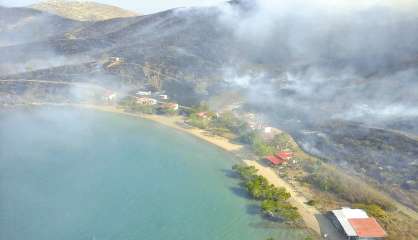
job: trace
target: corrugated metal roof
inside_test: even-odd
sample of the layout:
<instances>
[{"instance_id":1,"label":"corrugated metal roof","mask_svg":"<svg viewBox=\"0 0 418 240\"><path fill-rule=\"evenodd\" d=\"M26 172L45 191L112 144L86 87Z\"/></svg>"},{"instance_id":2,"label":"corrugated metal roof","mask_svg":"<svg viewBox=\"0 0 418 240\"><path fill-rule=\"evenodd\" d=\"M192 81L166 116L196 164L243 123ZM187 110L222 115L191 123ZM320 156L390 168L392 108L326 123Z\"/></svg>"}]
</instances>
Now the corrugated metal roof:
<instances>
[{"instance_id":1,"label":"corrugated metal roof","mask_svg":"<svg viewBox=\"0 0 418 240\"><path fill-rule=\"evenodd\" d=\"M355 229L352 225L350 221L350 219L370 219L365 211L360 209L343 208L339 210L333 210L332 212L335 216L339 222L347 236L359 236Z\"/></svg>"},{"instance_id":2,"label":"corrugated metal roof","mask_svg":"<svg viewBox=\"0 0 418 240\"><path fill-rule=\"evenodd\" d=\"M265 158L265 159L276 165L283 164L285 161L274 156L268 156L266 157Z\"/></svg>"},{"instance_id":3,"label":"corrugated metal roof","mask_svg":"<svg viewBox=\"0 0 418 240\"><path fill-rule=\"evenodd\" d=\"M356 218L359 219L364 218L368 218L368 217L367 213L363 210L359 209L343 208L341 210L346 219Z\"/></svg>"},{"instance_id":4,"label":"corrugated metal roof","mask_svg":"<svg viewBox=\"0 0 418 240\"><path fill-rule=\"evenodd\" d=\"M333 210L332 212L337 219L340 224L342 227L347 236L357 236L357 234L353 227L351 225L348 221L348 220L345 216L343 212L343 210Z\"/></svg>"}]
</instances>

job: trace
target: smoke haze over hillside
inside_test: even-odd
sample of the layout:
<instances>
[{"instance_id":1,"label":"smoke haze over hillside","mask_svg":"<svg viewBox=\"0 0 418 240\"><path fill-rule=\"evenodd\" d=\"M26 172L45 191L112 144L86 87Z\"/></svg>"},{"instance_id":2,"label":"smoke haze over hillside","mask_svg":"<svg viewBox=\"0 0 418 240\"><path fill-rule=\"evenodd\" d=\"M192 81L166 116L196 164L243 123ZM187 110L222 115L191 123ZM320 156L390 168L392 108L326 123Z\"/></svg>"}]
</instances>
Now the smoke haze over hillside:
<instances>
[{"instance_id":1,"label":"smoke haze over hillside","mask_svg":"<svg viewBox=\"0 0 418 240\"><path fill-rule=\"evenodd\" d=\"M220 21L234 31L239 47L246 61L274 66L280 72L279 76L261 75L271 78L262 80L258 78L249 85L256 104L266 104L258 96L266 94L268 101L277 101L279 105L292 105L287 107L299 109L307 108L312 113L312 108L319 114L324 114L321 108L331 112L331 116L359 120L365 117L385 118L416 115L418 109L413 102L417 101L418 81L417 71L418 67L418 3L410 1L386 1L378 2L366 1L360 2L309 0L311 1L269 1L265 0L251 1L238 1L249 8L240 9L232 5L224 5ZM278 79L285 80L282 84L275 85ZM282 95L281 89L286 89L286 95ZM247 78L243 76L238 79Z\"/></svg>"}]
</instances>

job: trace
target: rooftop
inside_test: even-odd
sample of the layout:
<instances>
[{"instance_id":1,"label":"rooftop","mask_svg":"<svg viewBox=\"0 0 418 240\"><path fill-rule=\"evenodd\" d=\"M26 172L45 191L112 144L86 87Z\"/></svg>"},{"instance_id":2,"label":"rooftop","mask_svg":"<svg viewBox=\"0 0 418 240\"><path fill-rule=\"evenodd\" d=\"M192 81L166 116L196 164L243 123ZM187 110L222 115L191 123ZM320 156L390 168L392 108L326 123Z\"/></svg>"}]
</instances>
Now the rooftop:
<instances>
[{"instance_id":1,"label":"rooftop","mask_svg":"<svg viewBox=\"0 0 418 240\"><path fill-rule=\"evenodd\" d=\"M385 237L387 234L374 218L355 218L351 219L347 219L359 237L365 237L363 238L371 237L375 238L380 237Z\"/></svg>"},{"instance_id":2,"label":"rooftop","mask_svg":"<svg viewBox=\"0 0 418 240\"><path fill-rule=\"evenodd\" d=\"M275 155L277 158L285 160L290 159L292 157L292 153L290 152L284 151L282 152L277 152Z\"/></svg>"},{"instance_id":3,"label":"rooftop","mask_svg":"<svg viewBox=\"0 0 418 240\"><path fill-rule=\"evenodd\" d=\"M269 161L273 164L276 165L283 164L285 161L282 159L278 158L274 156L268 156L264 158Z\"/></svg>"},{"instance_id":4,"label":"rooftop","mask_svg":"<svg viewBox=\"0 0 418 240\"><path fill-rule=\"evenodd\" d=\"M360 209L343 208L339 210L333 210L332 212L337 219L344 231L347 236L369 237L376 238L385 237L386 233L383 229L374 218L370 218L365 211Z\"/></svg>"}]
</instances>

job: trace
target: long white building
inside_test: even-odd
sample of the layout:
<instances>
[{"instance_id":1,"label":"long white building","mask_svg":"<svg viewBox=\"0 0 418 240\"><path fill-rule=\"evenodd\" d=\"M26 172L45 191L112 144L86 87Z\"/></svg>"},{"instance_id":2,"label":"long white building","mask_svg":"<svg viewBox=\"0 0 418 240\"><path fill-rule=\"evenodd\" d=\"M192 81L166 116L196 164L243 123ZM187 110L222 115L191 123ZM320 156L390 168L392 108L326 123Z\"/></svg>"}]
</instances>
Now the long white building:
<instances>
[{"instance_id":1,"label":"long white building","mask_svg":"<svg viewBox=\"0 0 418 240\"><path fill-rule=\"evenodd\" d=\"M374 218L369 217L365 211L360 209L342 208L343 209L335 210L331 211L332 215L332 221L335 226L343 233L344 233L348 240L380 240L387 236L387 234L384 230Z\"/></svg>"}]
</instances>

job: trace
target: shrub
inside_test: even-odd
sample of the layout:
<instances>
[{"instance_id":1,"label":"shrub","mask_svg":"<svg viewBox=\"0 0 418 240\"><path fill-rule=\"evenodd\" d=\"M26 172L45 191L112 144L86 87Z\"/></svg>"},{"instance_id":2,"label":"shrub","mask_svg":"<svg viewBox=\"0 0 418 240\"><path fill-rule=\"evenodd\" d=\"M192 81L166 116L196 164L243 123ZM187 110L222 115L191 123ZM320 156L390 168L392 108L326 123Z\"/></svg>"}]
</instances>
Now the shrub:
<instances>
[{"instance_id":1,"label":"shrub","mask_svg":"<svg viewBox=\"0 0 418 240\"><path fill-rule=\"evenodd\" d=\"M391 211L396 209L395 205L385 195L370 187L366 184L340 172L332 168L328 167L321 167L319 170L305 177L303 180L304 181L318 188L319 190L327 192L331 192L335 194L345 200L352 203L374 204L380 207L385 210Z\"/></svg>"},{"instance_id":2,"label":"shrub","mask_svg":"<svg viewBox=\"0 0 418 240\"><path fill-rule=\"evenodd\" d=\"M191 114L189 117L189 124L195 127L202 129L207 129L209 127L210 121L209 119L204 119L200 118L194 114Z\"/></svg>"},{"instance_id":3,"label":"shrub","mask_svg":"<svg viewBox=\"0 0 418 240\"><path fill-rule=\"evenodd\" d=\"M310 206L314 206L318 203L314 200L309 200L309 201L305 203Z\"/></svg>"},{"instance_id":4,"label":"shrub","mask_svg":"<svg viewBox=\"0 0 418 240\"><path fill-rule=\"evenodd\" d=\"M287 192L285 188L278 188L268 182L268 181L265 177L257 175L257 171L252 165L251 167L240 165L234 165L233 169L237 171L243 180L246 187L248 191L253 198L258 200L263 201L261 205L263 212L273 217L283 219L289 221L294 221L300 217L297 209L286 202L291 196L289 192Z\"/></svg>"},{"instance_id":5,"label":"shrub","mask_svg":"<svg viewBox=\"0 0 418 240\"><path fill-rule=\"evenodd\" d=\"M278 200L265 200L261 203L261 207L264 213L276 218L280 218L289 221L294 221L298 220L301 216L298 212L296 207L294 207L287 202Z\"/></svg>"},{"instance_id":6,"label":"shrub","mask_svg":"<svg viewBox=\"0 0 418 240\"><path fill-rule=\"evenodd\" d=\"M384 220L388 218L388 214L379 206L375 204L366 204L361 203L357 204L354 204L353 207L365 210L368 214L369 215L374 217L380 220Z\"/></svg>"},{"instance_id":7,"label":"shrub","mask_svg":"<svg viewBox=\"0 0 418 240\"><path fill-rule=\"evenodd\" d=\"M233 170L235 170L240 175L242 179L246 182L252 179L256 176L257 172L257 169L253 166L249 166L237 164L233 166Z\"/></svg>"}]
</instances>

